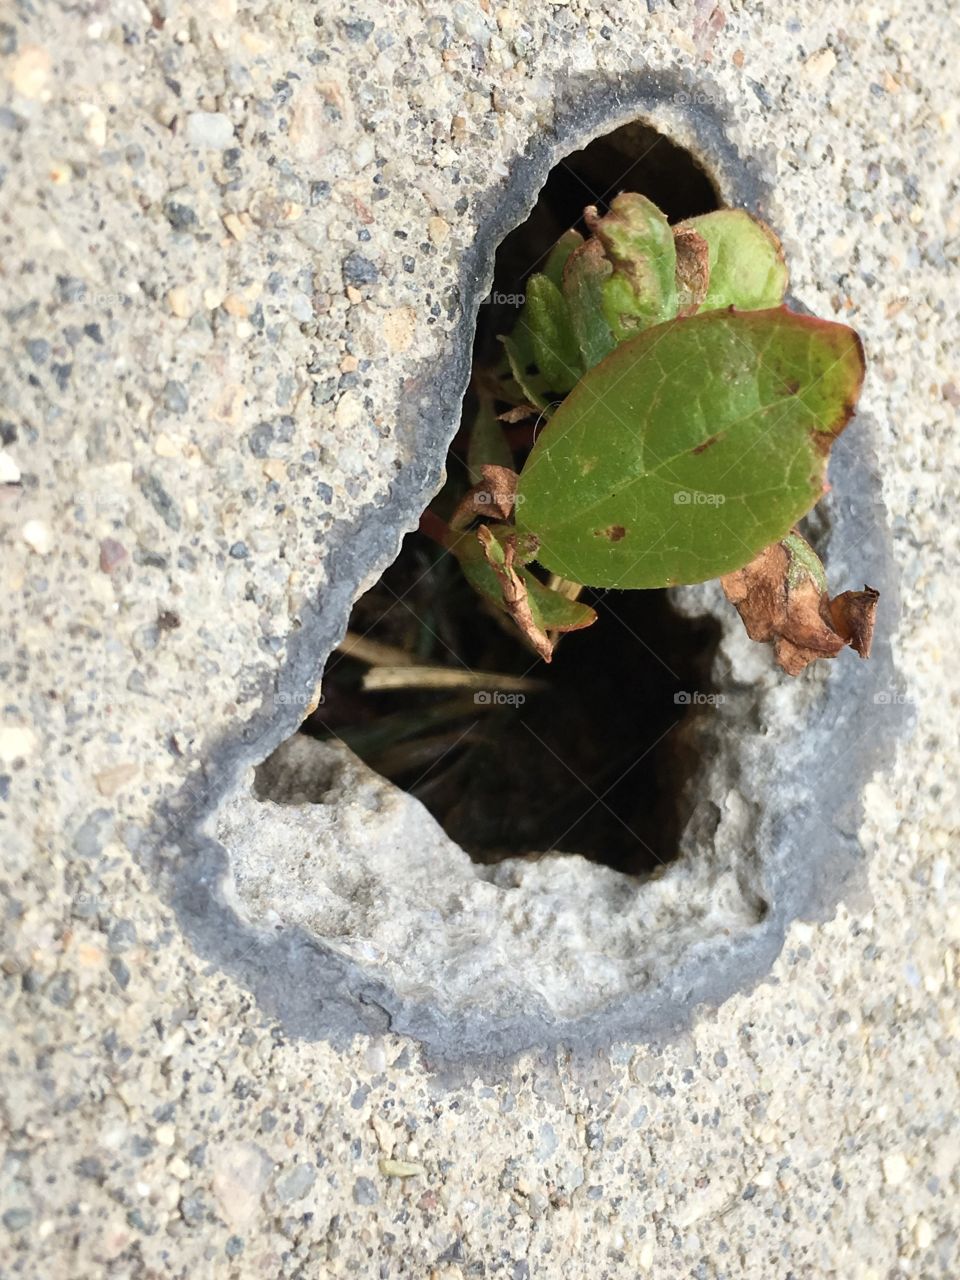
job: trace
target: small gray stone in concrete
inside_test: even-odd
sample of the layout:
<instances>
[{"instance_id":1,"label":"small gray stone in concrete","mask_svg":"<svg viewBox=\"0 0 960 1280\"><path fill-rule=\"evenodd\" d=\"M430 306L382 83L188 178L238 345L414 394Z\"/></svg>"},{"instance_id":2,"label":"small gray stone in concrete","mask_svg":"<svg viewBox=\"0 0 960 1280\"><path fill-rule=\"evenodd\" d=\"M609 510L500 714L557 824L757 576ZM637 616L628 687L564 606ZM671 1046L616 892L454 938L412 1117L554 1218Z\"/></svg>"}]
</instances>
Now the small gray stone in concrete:
<instances>
[{"instance_id":1,"label":"small gray stone in concrete","mask_svg":"<svg viewBox=\"0 0 960 1280\"><path fill-rule=\"evenodd\" d=\"M360 1177L355 1180L353 1191L353 1199L356 1204L368 1206L379 1202L379 1193L375 1185L369 1178Z\"/></svg>"},{"instance_id":2,"label":"small gray stone in concrete","mask_svg":"<svg viewBox=\"0 0 960 1280\"><path fill-rule=\"evenodd\" d=\"M146 472L141 472L137 477L141 491L171 530L178 531L181 523L179 511L159 479L154 473Z\"/></svg>"},{"instance_id":3,"label":"small gray stone in concrete","mask_svg":"<svg viewBox=\"0 0 960 1280\"><path fill-rule=\"evenodd\" d=\"M190 113L187 118L186 129L186 138L192 145L221 150L231 145L234 140L234 126L226 114L199 111Z\"/></svg>"},{"instance_id":4,"label":"small gray stone in concrete","mask_svg":"<svg viewBox=\"0 0 960 1280\"><path fill-rule=\"evenodd\" d=\"M164 386L163 397L164 406L168 411L179 414L186 412L189 404L187 392L182 382L175 380L168 380Z\"/></svg>"},{"instance_id":5,"label":"small gray stone in concrete","mask_svg":"<svg viewBox=\"0 0 960 1280\"><path fill-rule=\"evenodd\" d=\"M122 919L114 923L110 929L108 936L108 946L111 952L120 953L128 950L136 944L137 938L137 932L135 924L130 919Z\"/></svg>"},{"instance_id":6,"label":"small gray stone in concrete","mask_svg":"<svg viewBox=\"0 0 960 1280\"><path fill-rule=\"evenodd\" d=\"M281 1203L287 1204L302 1198L310 1191L316 1181L316 1167L311 1163L304 1163L297 1166L287 1174L280 1178L276 1185L276 1194Z\"/></svg>"},{"instance_id":7,"label":"small gray stone in concrete","mask_svg":"<svg viewBox=\"0 0 960 1280\"><path fill-rule=\"evenodd\" d=\"M249 447L254 456L260 458L268 458L270 446L274 438L274 429L271 423L267 421L260 421L248 434L247 438Z\"/></svg>"},{"instance_id":8,"label":"small gray stone in concrete","mask_svg":"<svg viewBox=\"0 0 960 1280\"><path fill-rule=\"evenodd\" d=\"M196 226L198 221L195 211L190 207L176 200L168 200L164 206L164 213L173 230L186 230Z\"/></svg>"},{"instance_id":9,"label":"small gray stone in concrete","mask_svg":"<svg viewBox=\"0 0 960 1280\"><path fill-rule=\"evenodd\" d=\"M345 283L356 287L376 283L378 276L378 271L374 263L354 250L345 258L343 264L343 276Z\"/></svg>"},{"instance_id":10,"label":"small gray stone in concrete","mask_svg":"<svg viewBox=\"0 0 960 1280\"><path fill-rule=\"evenodd\" d=\"M100 852L105 839L101 834L103 826L111 819L111 811L104 809L96 809L84 821L78 829L73 840L73 848L78 857L85 859L94 859Z\"/></svg>"}]
</instances>

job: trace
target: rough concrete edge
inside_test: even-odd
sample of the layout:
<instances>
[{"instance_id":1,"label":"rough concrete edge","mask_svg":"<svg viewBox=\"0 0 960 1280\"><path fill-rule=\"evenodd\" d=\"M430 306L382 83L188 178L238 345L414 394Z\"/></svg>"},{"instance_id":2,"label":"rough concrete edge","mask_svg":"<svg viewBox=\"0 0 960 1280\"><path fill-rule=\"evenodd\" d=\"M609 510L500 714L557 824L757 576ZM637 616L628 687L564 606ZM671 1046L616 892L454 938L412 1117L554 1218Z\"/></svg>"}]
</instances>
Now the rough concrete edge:
<instances>
[{"instance_id":1,"label":"rough concrete edge","mask_svg":"<svg viewBox=\"0 0 960 1280\"><path fill-rule=\"evenodd\" d=\"M572 77L559 84L553 129L532 142L507 180L486 194L474 244L463 260L460 282L463 313L439 377L432 363L416 387L433 400L431 411L407 417L397 428L410 439L409 462L396 478L383 505L373 505L330 532L326 595L305 611L275 693L239 733L228 731L210 748L202 772L156 814L149 863L163 879L182 928L199 953L251 990L266 1015L277 1018L289 1034L345 1046L355 1034L391 1031L415 1038L437 1064L484 1063L491 1070L524 1049L664 1038L689 1022L698 1005L715 1005L763 980L780 950L789 921L800 916L821 916L833 909L861 858L855 831L862 783L889 758L896 733L889 717L870 751L856 758L856 770L821 798L821 809L839 816L843 849L811 854L804 814L766 815L762 834L777 851L770 880L770 911L751 934L692 949L666 985L619 1000L581 1020L557 1021L542 1005L504 1011L495 1019L447 1016L443 1010L406 1002L358 966L297 927L268 933L246 927L226 904L220 887L229 865L226 850L201 830L247 767L263 759L298 727L296 704L284 705L282 695L311 689L327 655L343 635L358 584L390 563L438 484L446 449L455 431L469 371L476 312L491 283L495 251L503 237L527 215L548 172L558 159L629 119L647 117L655 124L663 111L683 117L711 171L721 177L727 202L764 212L769 192L752 162L738 154L713 103L720 98L674 73L642 72L628 82L602 83L591 77ZM856 688L898 687L889 642L880 640L873 660L854 676ZM814 713L820 726L847 719L838 706L850 684L833 681ZM857 473L858 459L852 453L837 488L864 481L871 502L880 503L873 472ZM891 597L893 573L886 544L877 548L873 579ZM787 871L797 858L805 859L811 875L798 883Z\"/></svg>"}]
</instances>

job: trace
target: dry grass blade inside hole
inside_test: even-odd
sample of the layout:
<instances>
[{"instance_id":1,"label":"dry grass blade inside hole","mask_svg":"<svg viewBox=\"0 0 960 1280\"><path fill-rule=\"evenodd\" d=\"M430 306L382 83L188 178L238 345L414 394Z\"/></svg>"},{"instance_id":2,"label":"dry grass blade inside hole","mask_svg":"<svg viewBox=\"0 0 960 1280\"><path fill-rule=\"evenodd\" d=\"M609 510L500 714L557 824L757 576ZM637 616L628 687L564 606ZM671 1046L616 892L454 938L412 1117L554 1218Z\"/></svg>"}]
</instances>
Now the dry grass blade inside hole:
<instances>
[{"instance_id":1,"label":"dry grass blade inside hole","mask_svg":"<svg viewBox=\"0 0 960 1280\"><path fill-rule=\"evenodd\" d=\"M505 692L536 692L546 688L545 682L533 678L500 673L432 666L413 665L372 667L363 677L362 688L366 691L384 691L394 689L449 689L462 688L482 691L494 689Z\"/></svg>"}]
</instances>

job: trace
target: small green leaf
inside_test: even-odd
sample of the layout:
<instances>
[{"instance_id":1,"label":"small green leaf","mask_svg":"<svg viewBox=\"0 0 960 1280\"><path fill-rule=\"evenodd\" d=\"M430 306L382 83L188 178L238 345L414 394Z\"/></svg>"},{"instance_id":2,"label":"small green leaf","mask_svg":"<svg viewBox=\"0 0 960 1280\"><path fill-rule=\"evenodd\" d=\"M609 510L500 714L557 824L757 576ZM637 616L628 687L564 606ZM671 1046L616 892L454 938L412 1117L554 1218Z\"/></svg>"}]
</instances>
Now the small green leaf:
<instances>
[{"instance_id":1,"label":"small green leaf","mask_svg":"<svg viewBox=\"0 0 960 1280\"><path fill-rule=\"evenodd\" d=\"M863 376L863 351L852 329L779 309L742 312L708 311L650 329L621 345L583 378L543 430L520 476L516 513L517 529L539 538L538 561L554 573L595 587L644 588L703 581L737 569L789 531L822 495L828 450L853 413Z\"/></svg>"},{"instance_id":2,"label":"small green leaf","mask_svg":"<svg viewBox=\"0 0 960 1280\"><path fill-rule=\"evenodd\" d=\"M793 531L781 540L789 562L787 578L788 587L794 589L801 585L805 578L810 578L821 593L826 593L828 589L827 579L822 562L813 549L800 534Z\"/></svg>"},{"instance_id":3,"label":"small green leaf","mask_svg":"<svg viewBox=\"0 0 960 1280\"><path fill-rule=\"evenodd\" d=\"M542 410L546 409L548 402L544 380L539 373L530 372L530 368L534 363L529 333L516 326L511 336L499 336L505 351L513 379L520 391L519 403L525 401Z\"/></svg>"},{"instance_id":4,"label":"small green leaf","mask_svg":"<svg viewBox=\"0 0 960 1280\"><path fill-rule=\"evenodd\" d=\"M592 237L569 255L563 273L563 293L568 303L572 326L582 355L584 367L590 369L606 356L616 344L604 312L603 284L612 276L612 266L604 255L602 245Z\"/></svg>"},{"instance_id":5,"label":"small green leaf","mask_svg":"<svg viewBox=\"0 0 960 1280\"><path fill-rule=\"evenodd\" d=\"M456 558L466 578L475 591L498 608L503 608L503 597L501 581L485 554L475 531L466 531L452 535L448 543L448 549Z\"/></svg>"},{"instance_id":6,"label":"small green leaf","mask_svg":"<svg viewBox=\"0 0 960 1280\"><path fill-rule=\"evenodd\" d=\"M673 232L664 214L647 198L635 193L622 193L614 199L606 216L598 218L594 209L585 211L589 225L615 270L603 287L604 311L614 337L619 341L634 336L641 330L673 318L677 310L676 283L676 256Z\"/></svg>"},{"instance_id":7,"label":"small green leaf","mask_svg":"<svg viewBox=\"0 0 960 1280\"><path fill-rule=\"evenodd\" d=\"M543 268L543 274L558 288L562 288L563 270L571 253L583 244L583 236L572 227L560 237L549 253Z\"/></svg>"},{"instance_id":8,"label":"small green leaf","mask_svg":"<svg viewBox=\"0 0 960 1280\"><path fill-rule=\"evenodd\" d=\"M720 210L684 221L676 227L677 232L694 231L706 241L709 248L709 280L707 294L700 309L705 311L733 306L744 311L776 307L782 302L788 282L788 274L780 242L769 227L743 210Z\"/></svg>"},{"instance_id":9,"label":"small green leaf","mask_svg":"<svg viewBox=\"0 0 960 1280\"><path fill-rule=\"evenodd\" d=\"M522 563L533 554L532 549L524 550L525 538L508 525L485 525L487 552L475 531L461 533L451 538L448 548L456 557L470 585L483 597L503 612L511 614L504 601L503 580L494 567L493 561L503 570L506 565L506 557L503 550L503 540L512 536L518 548L515 571L525 586L531 616L539 630L564 632L582 629L596 621L597 613L589 605L567 599L544 584Z\"/></svg>"},{"instance_id":10,"label":"small green leaf","mask_svg":"<svg viewBox=\"0 0 960 1280\"><path fill-rule=\"evenodd\" d=\"M525 304L518 320L518 327L526 327L535 362L549 391L565 393L572 389L583 372L579 349L565 298L558 287L546 275L535 274L527 280Z\"/></svg>"},{"instance_id":11,"label":"small green leaf","mask_svg":"<svg viewBox=\"0 0 960 1280\"><path fill-rule=\"evenodd\" d=\"M571 600L543 584L528 568L521 568L519 572L527 587L529 601L533 615L539 626L546 631L568 632L585 628L596 621L597 615L595 610L582 602Z\"/></svg>"}]
</instances>

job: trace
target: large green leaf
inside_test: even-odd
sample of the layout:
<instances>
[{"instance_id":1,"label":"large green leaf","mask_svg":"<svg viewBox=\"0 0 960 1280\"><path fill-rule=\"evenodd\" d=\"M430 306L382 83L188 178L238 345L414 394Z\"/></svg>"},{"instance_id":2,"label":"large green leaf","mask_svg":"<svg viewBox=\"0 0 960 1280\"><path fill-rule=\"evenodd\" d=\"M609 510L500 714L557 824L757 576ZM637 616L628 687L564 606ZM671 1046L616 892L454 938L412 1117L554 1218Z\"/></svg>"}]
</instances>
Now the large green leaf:
<instances>
[{"instance_id":1,"label":"large green leaf","mask_svg":"<svg viewBox=\"0 0 960 1280\"><path fill-rule=\"evenodd\" d=\"M733 306L743 310L763 309L777 306L782 302L788 282L788 274L779 240L766 225L743 210L721 210L689 219L678 225L677 232L694 231L707 242L709 253L709 279L707 293L699 309L708 310Z\"/></svg>"},{"instance_id":2,"label":"large green leaf","mask_svg":"<svg viewBox=\"0 0 960 1280\"><path fill-rule=\"evenodd\" d=\"M654 327L621 344L583 378L541 433L519 479L516 527L539 538L538 560L554 573L591 586L645 588L707 580L743 566L766 546L785 536L821 495L830 445L852 415L863 377L863 356L858 337L850 328L777 309L744 312L709 311Z\"/></svg>"}]
</instances>

